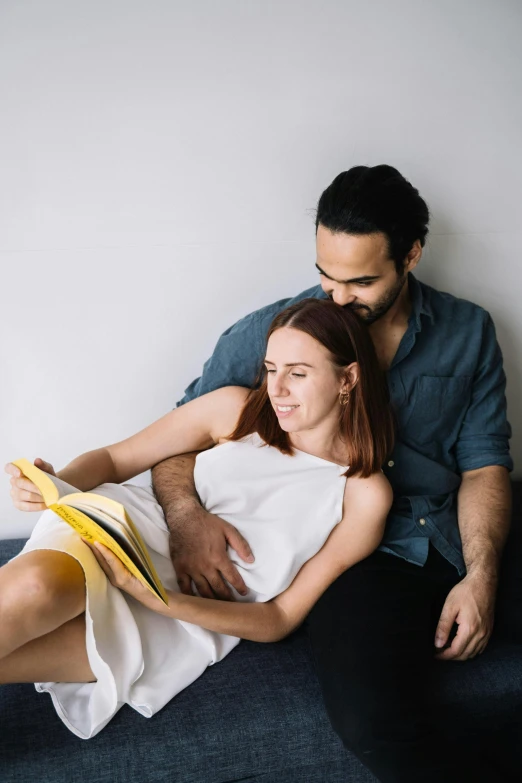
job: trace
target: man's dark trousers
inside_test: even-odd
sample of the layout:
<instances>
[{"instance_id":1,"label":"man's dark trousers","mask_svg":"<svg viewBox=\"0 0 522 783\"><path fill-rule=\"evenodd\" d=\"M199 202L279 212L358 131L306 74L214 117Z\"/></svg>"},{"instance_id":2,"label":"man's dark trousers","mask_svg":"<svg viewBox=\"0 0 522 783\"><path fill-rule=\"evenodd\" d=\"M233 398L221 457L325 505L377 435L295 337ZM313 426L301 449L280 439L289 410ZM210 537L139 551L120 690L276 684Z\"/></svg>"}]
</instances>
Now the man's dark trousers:
<instances>
[{"instance_id":1,"label":"man's dark trousers","mask_svg":"<svg viewBox=\"0 0 522 783\"><path fill-rule=\"evenodd\" d=\"M330 720L343 742L382 783L450 783L468 781L491 783L511 779L503 776L498 764L480 756L480 751L441 733L442 718L437 718L435 694L439 669L450 664L435 660L435 631L446 596L460 578L455 568L430 546L428 560L423 568L390 554L377 552L348 570L327 590L309 615L308 628L316 666Z\"/></svg>"}]
</instances>

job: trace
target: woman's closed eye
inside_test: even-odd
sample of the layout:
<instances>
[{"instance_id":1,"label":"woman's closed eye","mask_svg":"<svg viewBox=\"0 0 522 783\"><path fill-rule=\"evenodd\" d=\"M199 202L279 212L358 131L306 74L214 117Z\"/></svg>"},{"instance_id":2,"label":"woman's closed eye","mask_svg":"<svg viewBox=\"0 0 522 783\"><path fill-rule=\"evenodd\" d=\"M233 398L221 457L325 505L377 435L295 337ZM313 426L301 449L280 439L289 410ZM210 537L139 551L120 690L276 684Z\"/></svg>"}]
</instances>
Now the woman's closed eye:
<instances>
[{"instance_id":1,"label":"woman's closed eye","mask_svg":"<svg viewBox=\"0 0 522 783\"><path fill-rule=\"evenodd\" d=\"M293 377L302 378L306 377L306 374L292 373L291 374ZM265 368L267 374L275 374L276 372L276 370L275 369Z\"/></svg>"}]
</instances>

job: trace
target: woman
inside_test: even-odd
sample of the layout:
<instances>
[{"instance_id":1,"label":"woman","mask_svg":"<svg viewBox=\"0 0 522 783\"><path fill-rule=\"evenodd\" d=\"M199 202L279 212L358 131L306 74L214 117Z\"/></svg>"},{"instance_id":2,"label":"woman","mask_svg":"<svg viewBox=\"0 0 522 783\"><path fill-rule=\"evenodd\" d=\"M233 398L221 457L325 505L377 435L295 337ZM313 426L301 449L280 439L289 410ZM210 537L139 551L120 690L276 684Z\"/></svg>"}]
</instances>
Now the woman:
<instances>
[{"instance_id":1,"label":"woman","mask_svg":"<svg viewBox=\"0 0 522 783\"><path fill-rule=\"evenodd\" d=\"M2 637L0 641L0 682L33 681L39 690L50 691L59 716L76 735L87 739L101 730L124 702L148 718L212 664L220 660L243 638L265 642L278 640L296 629L323 591L347 568L367 556L380 544L392 492L380 468L392 446L393 430L386 389L368 333L357 317L329 301L308 299L277 315L269 331L265 363L256 388L226 387L203 396L175 410L128 440L84 454L72 461L58 477L83 491L91 489L122 502L141 532L169 598L168 608L138 583L106 548L89 548L71 528L49 510L43 513L22 553L0 570ZM195 484L204 507L232 523L249 540L256 560L247 564L229 552L247 585L248 593L233 603L180 594L169 554L167 525L151 491L121 484L169 456L203 449L195 464ZM12 477L14 502L20 509L40 500L36 487L25 478Z\"/></svg>"}]
</instances>

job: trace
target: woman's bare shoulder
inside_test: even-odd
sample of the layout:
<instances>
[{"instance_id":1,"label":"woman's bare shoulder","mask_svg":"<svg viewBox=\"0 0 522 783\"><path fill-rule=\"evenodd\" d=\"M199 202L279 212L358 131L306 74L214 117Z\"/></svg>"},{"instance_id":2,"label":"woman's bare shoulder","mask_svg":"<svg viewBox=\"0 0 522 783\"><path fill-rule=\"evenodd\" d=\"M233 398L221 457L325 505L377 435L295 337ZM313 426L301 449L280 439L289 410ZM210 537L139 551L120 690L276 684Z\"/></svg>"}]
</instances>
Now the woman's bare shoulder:
<instances>
[{"instance_id":1,"label":"woman's bare shoulder","mask_svg":"<svg viewBox=\"0 0 522 783\"><path fill-rule=\"evenodd\" d=\"M378 471L365 478L356 475L348 478L346 482L345 495L345 501L348 501L348 507L353 504L373 510L374 512L378 512L383 509L390 509L393 499L393 491L388 480L382 471Z\"/></svg>"},{"instance_id":2,"label":"woman's bare shoulder","mask_svg":"<svg viewBox=\"0 0 522 783\"><path fill-rule=\"evenodd\" d=\"M205 400L206 404L210 407L213 433L213 438L216 443L226 438L235 428L247 397L249 393L249 389L237 386L226 386L202 396L200 400Z\"/></svg>"}]
</instances>

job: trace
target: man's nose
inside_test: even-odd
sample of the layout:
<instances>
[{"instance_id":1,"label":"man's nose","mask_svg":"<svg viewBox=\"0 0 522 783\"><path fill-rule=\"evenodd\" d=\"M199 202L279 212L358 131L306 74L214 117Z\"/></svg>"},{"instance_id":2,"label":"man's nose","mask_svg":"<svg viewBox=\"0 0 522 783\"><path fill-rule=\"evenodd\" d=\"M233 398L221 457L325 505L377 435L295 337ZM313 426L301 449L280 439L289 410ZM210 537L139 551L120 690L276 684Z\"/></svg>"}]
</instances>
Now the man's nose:
<instances>
[{"instance_id":1,"label":"man's nose","mask_svg":"<svg viewBox=\"0 0 522 783\"><path fill-rule=\"evenodd\" d=\"M344 307L353 303L356 299L356 295L340 288L332 290L331 295L333 301L340 306Z\"/></svg>"}]
</instances>

